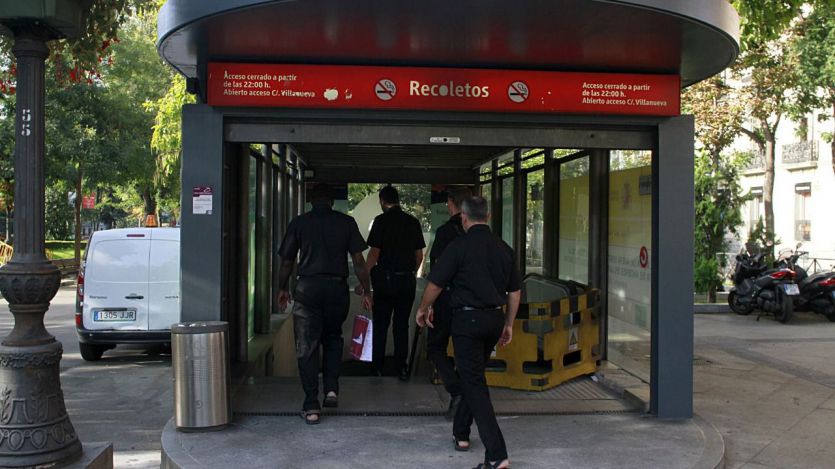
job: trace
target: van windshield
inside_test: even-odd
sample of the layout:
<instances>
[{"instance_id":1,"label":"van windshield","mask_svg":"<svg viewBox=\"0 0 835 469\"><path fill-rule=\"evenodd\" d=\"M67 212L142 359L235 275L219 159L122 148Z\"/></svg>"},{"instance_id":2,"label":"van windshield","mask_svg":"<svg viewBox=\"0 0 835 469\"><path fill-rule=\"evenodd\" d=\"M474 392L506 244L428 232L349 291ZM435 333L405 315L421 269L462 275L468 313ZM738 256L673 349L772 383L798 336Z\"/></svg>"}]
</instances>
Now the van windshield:
<instances>
[{"instance_id":1,"label":"van windshield","mask_svg":"<svg viewBox=\"0 0 835 469\"><path fill-rule=\"evenodd\" d=\"M110 282L148 282L149 241L136 239L124 240L106 240L94 244L88 258L85 272L87 281Z\"/></svg>"}]
</instances>

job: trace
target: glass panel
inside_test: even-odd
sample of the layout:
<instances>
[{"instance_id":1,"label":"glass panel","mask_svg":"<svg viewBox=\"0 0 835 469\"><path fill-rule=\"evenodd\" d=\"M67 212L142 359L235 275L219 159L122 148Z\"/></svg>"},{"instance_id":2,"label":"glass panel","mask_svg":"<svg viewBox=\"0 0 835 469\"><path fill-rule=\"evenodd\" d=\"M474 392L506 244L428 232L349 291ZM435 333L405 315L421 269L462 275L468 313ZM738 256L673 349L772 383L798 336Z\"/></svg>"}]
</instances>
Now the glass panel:
<instances>
[{"instance_id":1,"label":"glass panel","mask_svg":"<svg viewBox=\"0 0 835 469\"><path fill-rule=\"evenodd\" d=\"M255 241L256 235L256 214L257 180L257 162L254 158L250 158L249 162L248 201L248 258L249 260L247 270L247 316L248 338L254 337L255 327L254 317L255 313L255 283L256 279L255 270L256 245Z\"/></svg>"},{"instance_id":2,"label":"glass panel","mask_svg":"<svg viewBox=\"0 0 835 469\"><path fill-rule=\"evenodd\" d=\"M588 284L589 205L589 157L584 157L560 165L559 226L559 270L558 275L560 279L573 280Z\"/></svg>"},{"instance_id":3,"label":"glass panel","mask_svg":"<svg viewBox=\"0 0 835 469\"><path fill-rule=\"evenodd\" d=\"M526 191L527 197L527 219L526 260L525 273L533 273L542 274L543 270L543 237L544 229L543 225L544 219L544 169L527 173L527 187Z\"/></svg>"},{"instance_id":4,"label":"glass panel","mask_svg":"<svg viewBox=\"0 0 835 469\"><path fill-rule=\"evenodd\" d=\"M609 228L608 307L608 356L609 360L648 382L650 378L651 326L651 261L650 257L652 242L652 172L650 164L651 152L631 158L622 152L612 152L610 163Z\"/></svg>"},{"instance_id":5,"label":"glass panel","mask_svg":"<svg viewBox=\"0 0 835 469\"><path fill-rule=\"evenodd\" d=\"M491 199L491 195L492 185L490 184L482 184L480 187L481 193L481 197L483 197L488 203L489 204Z\"/></svg>"},{"instance_id":6,"label":"glass panel","mask_svg":"<svg viewBox=\"0 0 835 469\"><path fill-rule=\"evenodd\" d=\"M513 187L514 177L507 177L501 180L502 213L501 222L502 220L501 235L502 238L508 245L513 246L513 219L514 215L513 204Z\"/></svg>"}]
</instances>

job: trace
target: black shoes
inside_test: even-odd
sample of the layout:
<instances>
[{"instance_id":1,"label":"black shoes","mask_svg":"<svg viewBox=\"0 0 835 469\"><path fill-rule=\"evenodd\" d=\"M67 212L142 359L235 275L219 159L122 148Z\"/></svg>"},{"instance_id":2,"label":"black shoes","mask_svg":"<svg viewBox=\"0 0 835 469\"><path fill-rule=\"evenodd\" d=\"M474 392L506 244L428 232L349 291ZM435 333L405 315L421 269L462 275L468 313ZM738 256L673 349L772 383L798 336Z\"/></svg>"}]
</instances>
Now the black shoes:
<instances>
[{"instance_id":1,"label":"black shoes","mask_svg":"<svg viewBox=\"0 0 835 469\"><path fill-rule=\"evenodd\" d=\"M448 408L444 416L446 420L450 421L453 420L462 399L462 395L454 395L456 396L451 396Z\"/></svg>"},{"instance_id":2,"label":"black shoes","mask_svg":"<svg viewBox=\"0 0 835 469\"><path fill-rule=\"evenodd\" d=\"M334 408L338 407L338 396L333 392L328 392L323 401L323 407L327 407Z\"/></svg>"},{"instance_id":3,"label":"black shoes","mask_svg":"<svg viewBox=\"0 0 835 469\"><path fill-rule=\"evenodd\" d=\"M408 366L404 366L401 370L398 376L399 380L404 381L408 381L410 377L410 370Z\"/></svg>"}]
</instances>

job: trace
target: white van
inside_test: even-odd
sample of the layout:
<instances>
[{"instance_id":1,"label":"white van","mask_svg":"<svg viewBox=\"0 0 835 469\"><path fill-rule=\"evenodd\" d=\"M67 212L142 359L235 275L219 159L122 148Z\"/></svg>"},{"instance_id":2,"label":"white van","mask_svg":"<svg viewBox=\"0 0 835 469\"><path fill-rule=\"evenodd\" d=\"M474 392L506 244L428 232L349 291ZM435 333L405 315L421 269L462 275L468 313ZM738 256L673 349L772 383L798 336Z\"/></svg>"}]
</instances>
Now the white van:
<instances>
[{"instance_id":1,"label":"white van","mask_svg":"<svg viewBox=\"0 0 835 469\"><path fill-rule=\"evenodd\" d=\"M129 228L94 232L89 240L78 278L76 321L80 352L83 360L92 361L100 359L104 351L113 348L118 344L170 344L170 325L180 321L180 228Z\"/></svg>"}]
</instances>

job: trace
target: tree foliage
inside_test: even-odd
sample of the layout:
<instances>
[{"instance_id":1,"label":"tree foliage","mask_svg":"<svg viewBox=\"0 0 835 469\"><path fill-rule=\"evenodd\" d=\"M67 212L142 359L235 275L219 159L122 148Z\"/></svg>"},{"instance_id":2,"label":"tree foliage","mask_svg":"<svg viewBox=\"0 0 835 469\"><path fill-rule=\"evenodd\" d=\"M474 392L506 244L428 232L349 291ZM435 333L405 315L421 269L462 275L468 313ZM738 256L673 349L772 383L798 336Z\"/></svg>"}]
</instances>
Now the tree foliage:
<instances>
[{"instance_id":1,"label":"tree foliage","mask_svg":"<svg viewBox=\"0 0 835 469\"><path fill-rule=\"evenodd\" d=\"M713 162L715 167L719 165L722 152L732 144L740 133L744 114L744 108L735 89L727 83L724 75L717 75L685 90L683 97L683 103L684 111L693 114L695 118L695 137Z\"/></svg>"},{"instance_id":2,"label":"tree foliage","mask_svg":"<svg viewBox=\"0 0 835 469\"><path fill-rule=\"evenodd\" d=\"M695 257L696 273L695 284L697 291L709 292L711 302L715 299L715 290L723 283L719 273L720 261L716 255L727 251L728 242L726 236L729 234L738 235L738 229L742 224L741 208L747 199L742 196L737 170L741 163L733 157L721 156L716 160L704 151L697 156L695 163Z\"/></svg>"},{"instance_id":3,"label":"tree foliage","mask_svg":"<svg viewBox=\"0 0 835 469\"><path fill-rule=\"evenodd\" d=\"M831 118L835 126L835 6L832 1L822 1L815 4L808 14L803 17L796 27L792 50L798 65L798 79L795 94L795 115L807 114L818 109L828 109L830 113L819 115L820 120ZM835 171L835 127L828 136L832 152L832 166Z\"/></svg>"}]
</instances>

